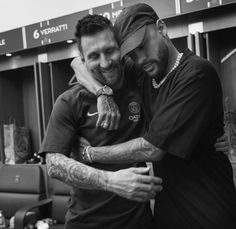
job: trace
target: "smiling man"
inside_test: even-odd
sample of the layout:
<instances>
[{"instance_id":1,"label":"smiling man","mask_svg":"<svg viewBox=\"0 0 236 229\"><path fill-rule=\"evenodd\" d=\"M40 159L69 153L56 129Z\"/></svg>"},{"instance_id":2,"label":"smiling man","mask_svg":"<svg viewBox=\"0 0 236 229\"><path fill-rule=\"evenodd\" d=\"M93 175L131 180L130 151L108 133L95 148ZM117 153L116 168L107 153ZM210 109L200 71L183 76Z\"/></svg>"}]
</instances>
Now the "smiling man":
<instances>
[{"instance_id":1,"label":"smiling man","mask_svg":"<svg viewBox=\"0 0 236 229\"><path fill-rule=\"evenodd\" d=\"M93 72L94 76L98 81L103 82L107 85L111 86L115 90L120 89L123 84L124 78L120 62L120 54L119 49L114 37L114 33L110 30L103 33L99 33L95 36L84 36L81 40L81 45L80 50L83 51L83 60L86 61L86 66ZM112 56L113 57L108 60L107 56Z\"/></svg>"},{"instance_id":2,"label":"smiling man","mask_svg":"<svg viewBox=\"0 0 236 229\"><path fill-rule=\"evenodd\" d=\"M89 15L78 21L76 29L76 35L79 49L82 55L83 61L86 65L94 74L95 79L104 84L106 84L114 90L114 100L121 105L120 110L122 114L122 119L118 130L110 132L102 128L96 128L97 114L97 97L81 86L77 85L60 95L55 103L40 152L46 154L46 161L49 175L62 181L72 186L73 188L68 210L66 216L66 229L140 229L152 229L152 216L148 200L154 197L157 192L162 190L162 179L148 175L149 169L143 164L132 163L100 164L93 163L91 167L79 162L85 156L87 151L80 153L77 140L80 137L87 139L92 146L99 146L117 144L139 136L143 133L145 126L142 108L142 100L136 88L129 83L124 75L130 72L123 72L120 63L120 51L114 35L112 24L108 19L98 15Z\"/></svg>"},{"instance_id":3,"label":"smiling man","mask_svg":"<svg viewBox=\"0 0 236 229\"><path fill-rule=\"evenodd\" d=\"M236 228L236 192L233 180L232 168L227 156L215 149L214 144L217 138L224 133L222 94L221 85L217 73L209 61L196 55L189 50L179 52L168 37L167 28L164 22L159 19L155 11L148 4L135 4L123 9L115 23L115 33L120 47L125 69L133 69L134 73L130 75L132 83L139 87L144 102L146 118L149 122L149 129L143 136L123 143L111 146L95 147L88 146L85 150L90 163L122 163L146 161L156 161L153 165L155 175L163 177L163 190L156 197L154 217L156 228L170 229L175 228L187 229L191 228L220 229L224 228L231 229ZM100 90L99 82L89 81L94 84L91 88Z\"/></svg>"}]
</instances>

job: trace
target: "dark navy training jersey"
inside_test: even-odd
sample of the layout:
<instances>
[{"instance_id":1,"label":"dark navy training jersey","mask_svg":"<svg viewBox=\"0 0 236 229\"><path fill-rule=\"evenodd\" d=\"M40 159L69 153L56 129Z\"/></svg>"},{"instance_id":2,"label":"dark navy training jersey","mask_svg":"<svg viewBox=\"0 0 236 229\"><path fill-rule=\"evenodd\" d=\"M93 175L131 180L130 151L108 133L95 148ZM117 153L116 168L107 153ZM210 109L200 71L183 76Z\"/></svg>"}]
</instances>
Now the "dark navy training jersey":
<instances>
[{"instance_id":1,"label":"dark navy training jersey","mask_svg":"<svg viewBox=\"0 0 236 229\"><path fill-rule=\"evenodd\" d=\"M130 140L139 136L144 133L145 125L142 108L142 100L135 86L125 81L121 90L114 92L114 98L119 107L121 115L121 121L118 130L108 131L100 127L96 127L98 115L97 110L97 98L82 87L78 85L62 94L57 100L52 111L44 141L40 151L47 152L61 153L70 156L73 149L73 154L80 153L75 149L76 142L78 137L82 137L88 140L92 146L96 146L111 145ZM112 193L99 190L86 190L78 188L73 188L71 200L69 204L69 209L66 216L66 228L69 229L130 229L147 229L151 227L152 219L149 202L144 203L140 203L122 198ZM138 165L128 164L102 164L94 163L88 165L100 169L114 171Z\"/></svg>"}]
</instances>

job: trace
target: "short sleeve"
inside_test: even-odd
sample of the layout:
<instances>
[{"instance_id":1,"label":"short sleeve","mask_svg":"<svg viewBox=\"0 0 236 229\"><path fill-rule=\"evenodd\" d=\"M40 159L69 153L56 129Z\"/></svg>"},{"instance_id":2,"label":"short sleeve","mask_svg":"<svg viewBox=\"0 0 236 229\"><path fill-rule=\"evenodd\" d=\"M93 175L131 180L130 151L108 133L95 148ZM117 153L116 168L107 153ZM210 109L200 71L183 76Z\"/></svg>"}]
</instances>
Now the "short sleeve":
<instances>
[{"instance_id":1,"label":"short sleeve","mask_svg":"<svg viewBox=\"0 0 236 229\"><path fill-rule=\"evenodd\" d=\"M216 81L217 75L212 71L208 74L203 70L196 70L180 80L176 84L172 89L164 104L161 107L155 114L150 124L148 133L144 137L145 139L157 147L162 149L169 153L182 158L189 158L193 152L202 135L211 121L214 117L214 112L218 112L216 104L216 97L217 93L221 93L219 86Z\"/></svg>"},{"instance_id":2,"label":"short sleeve","mask_svg":"<svg viewBox=\"0 0 236 229\"><path fill-rule=\"evenodd\" d=\"M42 145L40 149L40 153L52 152L65 154L68 155L71 151L72 143L74 138L76 134L76 130L77 122L75 118L75 114L73 113L72 106L68 103L70 102L62 97L59 97L54 105L49 121L47 128Z\"/></svg>"}]
</instances>

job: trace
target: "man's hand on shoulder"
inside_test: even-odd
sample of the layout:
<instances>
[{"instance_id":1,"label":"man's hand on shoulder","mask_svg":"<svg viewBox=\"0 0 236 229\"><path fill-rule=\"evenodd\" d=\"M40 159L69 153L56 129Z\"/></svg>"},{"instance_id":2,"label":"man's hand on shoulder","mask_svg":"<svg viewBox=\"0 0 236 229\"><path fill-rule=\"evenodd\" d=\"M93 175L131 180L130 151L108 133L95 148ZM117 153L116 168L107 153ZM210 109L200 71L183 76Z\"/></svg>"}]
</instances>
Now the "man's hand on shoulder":
<instances>
[{"instance_id":1,"label":"man's hand on shoulder","mask_svg":"<svg viewBox=\"0 0 236 229\"><path fill-rule=\"evenodd\" d=\"M98 119L96 125L98 128L99 126L105 129L110 130L114 130L118 129L119 124L121 116L119 110L119 108L114 101L113 96L101 95L97 98Z\"/></svg>"}]
</instances>

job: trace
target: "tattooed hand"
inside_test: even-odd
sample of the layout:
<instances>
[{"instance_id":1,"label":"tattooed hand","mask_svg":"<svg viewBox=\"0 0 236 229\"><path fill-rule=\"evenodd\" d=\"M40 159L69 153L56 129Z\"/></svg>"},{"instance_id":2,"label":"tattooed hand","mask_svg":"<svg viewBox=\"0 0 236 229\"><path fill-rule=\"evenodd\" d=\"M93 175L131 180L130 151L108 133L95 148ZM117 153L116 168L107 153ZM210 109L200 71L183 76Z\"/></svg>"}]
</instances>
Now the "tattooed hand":
<instances>
[{"instance_id":1,"label":"tattooed hand","mask_svg":"<svg viewBox=\"0 0 236 229\"><path fill-rule=\"evenodd\" d=\"M149 167L139 167L137 168L130 168L114 172L110 172L108 175L107 190L117 194L118 195L127 199L136 201L141 202L147 201L155 198L156 192L158 192L162 190L162 179L158 177L150 176L152 175L147 175L150 169Z\"/></svg>"},{"instance_id":2,"label":"tattooed hand","mask_svg":"<svg viewBox=\"0 0 236 229\"><path fill-rule=\"evenodd\" d=\"M100 126L105 129L109 130L113 130L118 129L119 124L121 115L120 114L118 106L116 104L111 96L102 95L98 97L97 101L98 119L96 125L97 127Z\"/></svg>"}]
</instances>

